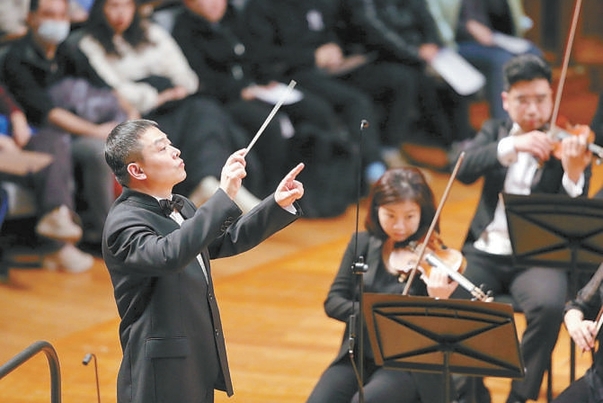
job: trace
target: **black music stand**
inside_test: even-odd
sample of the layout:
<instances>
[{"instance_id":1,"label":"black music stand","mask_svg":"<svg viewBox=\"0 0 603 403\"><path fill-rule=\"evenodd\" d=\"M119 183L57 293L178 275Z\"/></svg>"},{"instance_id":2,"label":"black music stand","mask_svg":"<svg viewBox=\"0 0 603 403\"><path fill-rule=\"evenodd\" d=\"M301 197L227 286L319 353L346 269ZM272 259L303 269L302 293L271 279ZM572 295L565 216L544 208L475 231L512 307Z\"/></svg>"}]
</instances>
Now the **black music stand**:
<instances>
[{"instance_id":1,"label":"black music stand","mask_svg":"<svg viewBox=\"0 0 603 403\"><path fill-rule=\"evenodd\" d=\"M450 403L450 372L474 376L488 376L518 378L524 377L524 367L517 336L512 307L508 304L462 300L442 300L426 297L385 294L365 293L363 311L376 364L389 368L404 370L443 373L445 394L443 402Z\"/></svg>"},{"instance_id":2,"label":"black music stand","mask_svg":"<svg viewBox=\"0 0 603 403\"><path fill-rule=\"evenodd\" d=\"M603 260L603 199L573 198L566 195L550 194L518 195L502 194L503 200L505 206L510 240L513 250L514 265L523 266L540 266L568 270L570 283L569 297L574 299L579 287L578 281L581 273L594 273ZM571 341L570 383L575 379L575 354L573 341Z\"/></svg>"}]
</instances>

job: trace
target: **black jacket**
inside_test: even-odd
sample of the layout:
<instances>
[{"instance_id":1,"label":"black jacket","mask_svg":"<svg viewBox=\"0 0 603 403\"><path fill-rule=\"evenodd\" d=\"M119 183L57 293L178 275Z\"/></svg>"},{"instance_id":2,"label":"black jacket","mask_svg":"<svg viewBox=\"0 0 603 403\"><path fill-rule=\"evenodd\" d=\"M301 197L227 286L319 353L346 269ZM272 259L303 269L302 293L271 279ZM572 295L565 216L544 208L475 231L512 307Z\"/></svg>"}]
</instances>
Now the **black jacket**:
<instances>
[{"instance_id":1,"label":"black jacket","mask_svg":"<svg viewBox=\"0 0 603 403\"><path fill-rule=\"evenodd\" d=\"M163 214L157 200L151 196L125 188L122 194L115 202L106 221L103 237L103 257L110 274L120 318L120 340L123 351L123 358L117 380L118 402L146 403L159 401L174 402L206 401L205 396L215 388L232 394L233 390L230 378L220 317L211 279L210 258L226 257L246 251L295 220L296 216L277 205L272 194L252 211L242 216L238 206L220 189L198 210L188 199L181 213L185 220L181 227L173 220ZM196 258L198 254L202 255L209 277L207 281Z\"/></svg>"},{"instance_id":2,"label":"black jacket","mask_svg":"<svg viewBox=\"0 0 603 403\"><path fill-rule=\"evenodd\" d=\"M254 83L260 84L256 80L257 66L253 64L249 55L246 35L241 23L238 12L232 5L228 9L220 24L213 24L188 10L184 10L177 18L172 34L180 46L193 69L199 77L201 85L205 92L225 102L238 100L242 89Z\"/></svg>"},{"instance_id":3,"label":"black jacket","mask_svg":"<svg viewBox=\"0 0 603 403\"><path fill-rule=\"evenodd\" d=\"M244 10L244 19L250 38L251 53L266 67L270 69L270 74L285 78L291 76L293 72L314 69L315 65L314 53L317 48L329 42L341 44L337 35L336 24L336 9L332 2L321 0L249 0Z\"/></svg>"},{"instance_id":4,"label":"black jacket","mask_svg":"<svg viewBox=\"0 0 603 403\"><path fill-rule=\"evenodd\" d=\"M427 43L442 45L435 23L428 9L424 0L341 0L345 4L343 8L348 10L349 17L356 31L360 31L364 37L363 42L368 50L378 51L382 59L402 62L411 65L422 65L423 61L419 56L419 47Z\"/></svg>"}]
</instances>

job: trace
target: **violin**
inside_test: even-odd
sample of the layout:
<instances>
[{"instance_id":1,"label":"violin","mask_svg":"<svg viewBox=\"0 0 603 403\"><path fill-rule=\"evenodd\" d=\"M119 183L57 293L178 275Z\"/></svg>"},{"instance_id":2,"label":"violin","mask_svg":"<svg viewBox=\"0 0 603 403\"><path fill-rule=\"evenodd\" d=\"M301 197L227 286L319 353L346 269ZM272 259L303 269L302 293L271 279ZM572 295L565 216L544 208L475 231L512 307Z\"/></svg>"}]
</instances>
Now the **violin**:
<instances>
[{"instance_id":1,"label":"violin","mask_svg":"<svg viewBox=\"0 0 603 403\"><path fill-rule=\"evenodd\" d=\"M451 280L455 281L469 292L475 299L486 302L491 302L493 298L490 291L485 293L482 288L476 286L464 276L462 274L466 267L466 260L460 251L447 247L443 242L440 237L433 235L428 241L422 258L420 262L418 260L420 255L417 251L420 241L412 241L406 247L394 249L391 253L389 259L389 265L392 271L397 272L400 282L405 281L408 277L411 271L415 267L423 274L428 277L434 267L446 273Z\"/></svg>"},{"instance_id":2,"label":"violin","mask_svg":"<svg viewBox=\"0 0 603 403\"><path fill-rule=\"evenodd\" d=\"M469 292L474 298L484 302L492 302L491 291L485 292L479 287L477 287L462 275L466 265L465 257L458 251L446 247L438 236L432 239L437 221L447 198L454 179L465 156L464 150L458 158L441 200L430 225L420 244L411 242L408 247L392 251L389 258L389 267L398 270L399 278L407 281L402 295L407 295L416 273L420 271L429 276L432 266L440 269Z\"/></svg>"},{"instance_id":3,"label":"violin","mask_svg":"<svg viewBox=\"0 0 603 403\"><path fill-rule=\"evenodd\" d=\"M599 165L603 158L603 147L600 146L594 143L595 138L595 134L588 125L578 124L571 124L567 118L560 116L557 120L557 124L553 126L549 132L549 136L558 141L553 150L552 154L556 159L561 159L562 151L562 145L561 140L562 140L573 135L581 135L586 137L587 148L591 153L597 157L596 161Z\"/></svg>"}]
</instances>

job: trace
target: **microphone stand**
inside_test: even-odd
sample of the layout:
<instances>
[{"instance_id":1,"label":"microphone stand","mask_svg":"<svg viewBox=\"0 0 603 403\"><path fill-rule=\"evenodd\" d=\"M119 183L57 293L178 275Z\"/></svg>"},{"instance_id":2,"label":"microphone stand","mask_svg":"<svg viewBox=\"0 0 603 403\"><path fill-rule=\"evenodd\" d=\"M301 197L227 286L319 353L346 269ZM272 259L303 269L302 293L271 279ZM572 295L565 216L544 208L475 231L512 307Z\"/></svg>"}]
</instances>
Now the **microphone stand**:
<instances>
[{"instance_id":1,"label":"microphone stand","mask_svg":"<svg viewBox=\"0 0 603 403\"><path fill-rule=\"evenodd\" d=\"M360 127L360 138L357 150L358 152L358 174L355 228L355 240L354 255L358 258L352 265L351 269L356 278L358 293L357 301L352 301L352 312L349 319L349 346L348 353L357 378L359 398L359 403L364 403L364 390L363 386L364 374L364 333L363 329L364 325L362 310L363 304L364 282L363 275L368 269L363 256L358 256L359 211L360 204L362 177L362 157L360 151L362 148L362 131L370 125L367 120L362 120ZM355 339L358 339L358 364L356 365L354 354ZM355 310L356 302L359 307L357 320Z\"/></svg>"},{"instance_id":2,"label":"microphone stand","mask_svg":"<svg viewBox=\"0 0 603 403\"><path fill-rule=\"evenodd\" d=\"M82 364L86 366L87 366L91 359L94 359L94 366L96 382L97 398L98 403L101 403L100 392L100 388L98 375L97 360L96 355L93 353L87 353L83 359Z\"/></svg>"}]
</instances>

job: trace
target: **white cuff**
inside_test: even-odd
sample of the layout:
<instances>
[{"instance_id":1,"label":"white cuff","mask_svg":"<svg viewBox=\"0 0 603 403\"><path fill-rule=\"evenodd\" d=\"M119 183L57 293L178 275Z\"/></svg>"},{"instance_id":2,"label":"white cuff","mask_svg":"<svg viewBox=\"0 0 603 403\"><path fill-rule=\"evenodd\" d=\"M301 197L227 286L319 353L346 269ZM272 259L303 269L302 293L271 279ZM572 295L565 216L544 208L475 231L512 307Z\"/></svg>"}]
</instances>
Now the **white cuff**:
<instances>
[{"instance_id":1,"label":"white cuff","mask_svg":"<svg viewBox=\"0 0 603 403\"><path fill-rule=\"evenodd\" d=\"M584 174L581 175L577 183L574 183L568 176L565 172L562 179L562 184L565 190L570 197L577 197L582 195L583 190L585 182Z\"/></svg>"},{"instance_id":2,"label":"white cuff","mask_svg":"<svg viewBox=\"0 0 603 403\"><path fill-rule=\"evenodd\" d=\"M508 167L513 163L517 161L517 153L514 146L514 140L512 136L508 136L500 140L498 144L497 151L497 157L499 161L503 166Z\"/></svg>"}]
</instances>

